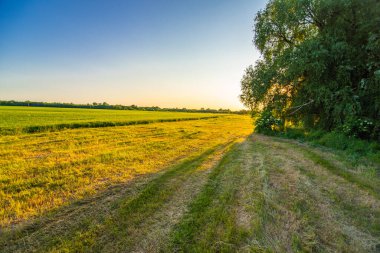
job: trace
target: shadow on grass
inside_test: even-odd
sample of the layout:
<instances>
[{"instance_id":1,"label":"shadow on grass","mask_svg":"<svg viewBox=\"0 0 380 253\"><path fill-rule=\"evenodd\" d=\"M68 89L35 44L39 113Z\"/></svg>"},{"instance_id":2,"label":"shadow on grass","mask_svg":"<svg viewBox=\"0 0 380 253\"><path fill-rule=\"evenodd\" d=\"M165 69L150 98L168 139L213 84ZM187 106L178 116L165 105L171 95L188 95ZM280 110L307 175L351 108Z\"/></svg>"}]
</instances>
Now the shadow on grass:
<instances>
[{"instance_id":1,"label":"shadow on grass","mask_svg":"<svg viewBox=\"0 0 380 253\"><path fill-rule=\"evenodd\" d=\"M227 143L213 147L198 155L187 158L159 172L141 175L125 183L113 185L93 196L73 202L69 204L46 213L32 220L0 230L0 248L5 252L14 252L47 251L59 247L63 244L71 244L71 240L79 237L87 231L95 231L95 236L108 237L108 235L99 234L99 226L102 227L100 233L108 233L113 234L108 225L109 224L116 228L123 228L122 224L139 222L159 208L174 191L167 182L172 178L177 177L197 168L207 157L215 152L219 148L227 146L231 143ZM139 214L137 218L133 216L137 211ZM118 221L120 217L124 219Z\"/></svg>"}]
</instances>

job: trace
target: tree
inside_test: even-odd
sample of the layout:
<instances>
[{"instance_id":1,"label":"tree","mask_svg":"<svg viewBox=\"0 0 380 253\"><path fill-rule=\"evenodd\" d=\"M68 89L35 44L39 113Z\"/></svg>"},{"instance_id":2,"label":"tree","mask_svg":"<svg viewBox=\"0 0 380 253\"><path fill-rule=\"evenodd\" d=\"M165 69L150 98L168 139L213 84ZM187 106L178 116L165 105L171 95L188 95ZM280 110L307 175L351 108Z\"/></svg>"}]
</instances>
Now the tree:
<instances>
[{"instance_id":1,"label":"tree","mask_svg":"<svg viewBox=\"0 0 380 253\"><path fill-rule=\"evenodd\" d=\"M242 102L255 113L269 112L275 117L281 119L284 124L289 121L307 128L320 128L326 130L335 130L344 131L348 134L366 138L380 138L380 2L376 0L270 0L264 10L258 12L255 18L254 43L259 50L262 56L255 65L247 68L241 82L242 93L240 97Z\"/></svg>"}]
</instances>

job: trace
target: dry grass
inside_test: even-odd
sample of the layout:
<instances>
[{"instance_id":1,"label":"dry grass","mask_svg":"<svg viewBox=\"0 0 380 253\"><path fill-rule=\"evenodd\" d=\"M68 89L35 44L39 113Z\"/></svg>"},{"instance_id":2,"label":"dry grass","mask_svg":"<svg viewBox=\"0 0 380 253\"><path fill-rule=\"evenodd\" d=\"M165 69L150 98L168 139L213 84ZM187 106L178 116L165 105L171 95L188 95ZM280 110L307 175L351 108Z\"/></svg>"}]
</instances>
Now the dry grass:
<instances>
[{"instance_id":1,"label":"dry grass","mask_svg":"<svg viewBox=\"0 0 380 253\"><path fill-rule=\"evenodd\" d=\"M265 148L267 155L267 164L273 163L269 168L269 182L272 192L270 202L275 211L272 216L273 220L267 227L270 238L280 237L275 250L286 250L327 251L336 250L346 252L368 252L375 249L376 245L380 242L378 226L380 219L380 201L356 185L337 175L310 159L301 152L296 152L300 147L305 151L313 148L293 142L276 141L272 138L261 136L256 137ZM323 154L320 150L312 149L316 152ZM331 159L329 153L327 158Z\"/></svg>"},{"instance_id":2,"label":"dry grass","mask_svg":"<svg viewBox=\"0 0 380 253\"><path fill-rule=\"evenodd\" d=\"M349 173L355 173L350 162L343 157L308 145L282 139L257 135L247 137L250 131L250 120L246 117L230 116L216 119L101 129L71 130L60 132L31 135L9 136L2 139L2 153L9 161L1 160L13 172L5 175L11 179L7 183L17 189L24 180L32 191L37 188L59 199L64 189L70 189L70 197L62 200L62 205L46 205L44 210L37 214L38 219L33 219L33 213L29 213L28 198L19 199L16 192L4 192L12 199L24 207L23 212L28 214L23 221L21 216L11 221L21 223L13 229L8 220L0 237L0 247L5 252L248 252L376 252L380 247L380 201L376 186L377 177L366 180L364 172L351 177ZM49 184L36 185L28 175L41 165L46 167L34 176L41 182L52 175L59 175L52 181L64 182L65 188L48 188ZM67 173L76 173L75 180L71 181ZM37 195L49 203L49 195ZM13 148L9 151L5 150L4 146ZM368 169L364 163L361 169ZM17 171L18 166L25 171Z\"/></svg>"},{"instance_id":3,"label":"dry grass","mask_svg":"<svg viewBox=\"0 0 380 253\"><path fill-rule=\"evenodd\" d=\"M133 250L130 252L161 252L165 246L165 244L168 240L168 237L173 228L180 220L187 209L188 205L199 192L207 180L207 176L218 163L229 148L230 144L225 147L222 147L214 153L208 156L204 162L197 168L189 174L185 174L185 179L181 181L172 198L164 204L164 206L140 225L138 231L134 231L134 235L129 235L135 237ZM179 181L181 178L176 177L173 181ZM175 184L178 182L168 182L171 184Z\"/></svg>"},{"instance_id":4,"label":"dry grass","mask_svg":"<svg viewBox=\"0 0 380 253\"><path fill-rule=\"evenodd\" d=\"M179 160L201 152L213 146L224 143L247 135L250 131L251 120L247 117L237 116L229 116L220 118L185 122L159 123L135 126L104 128L76 129L50 133L29 134L0 137L0 202L3 206L0 210L0 226L8 226L41 214L52 209L93 194L115 184L124 183L140 175L157 172Z\"/></svg>"},{"instance_id":5,"label":"dry grass","mask_svg":"<svg viewBox=\"0 0 380 253\"><path fill-rule=\"evenodd\" d=\"M258 135L254 135L229 154L215 170L208 184L190 206L189 210L172 234L171 251L240 252L376 252L380 242L378 227L380 217L379 208L380 201L363 189L312 160L301 151L306 150L320 153L320 150L296 143Z\"/></svg>"}]
</instances>

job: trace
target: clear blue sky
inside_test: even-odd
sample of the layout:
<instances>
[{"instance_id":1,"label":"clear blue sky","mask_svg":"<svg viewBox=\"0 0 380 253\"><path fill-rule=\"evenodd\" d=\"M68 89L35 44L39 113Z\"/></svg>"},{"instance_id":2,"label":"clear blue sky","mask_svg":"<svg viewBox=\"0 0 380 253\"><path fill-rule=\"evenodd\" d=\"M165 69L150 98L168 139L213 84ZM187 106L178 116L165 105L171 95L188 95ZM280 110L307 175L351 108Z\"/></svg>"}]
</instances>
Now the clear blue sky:
<instances>
[{"instance_id":1,"label":"clear blue sky","mask_svg":"<svg viewBox=\"0 0 380 253\"><path fill-rule=\"evenodd\" d=\"M259 56L252 43L253 34L252 29L254 16L258 10L264 8L265 1L244 0L42 0L0 0L0 99L86 103L105 101L112 104L133 104L148 106L200 108L200 107L242 109L238 97L240 90L240 80L245 68L254 62Z\"/></svg>"}]
</instances>

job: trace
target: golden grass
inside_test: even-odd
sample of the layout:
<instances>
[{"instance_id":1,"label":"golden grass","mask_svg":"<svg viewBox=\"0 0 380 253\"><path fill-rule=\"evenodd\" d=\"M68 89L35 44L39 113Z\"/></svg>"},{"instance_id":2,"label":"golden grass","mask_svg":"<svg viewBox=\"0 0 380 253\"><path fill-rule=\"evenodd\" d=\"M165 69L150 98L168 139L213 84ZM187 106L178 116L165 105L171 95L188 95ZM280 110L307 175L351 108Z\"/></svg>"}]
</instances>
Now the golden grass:
<instances>
[{"instance_id":1,"label":"golden grass","mask_svg":"<svg viewBox=\"0 0 380 253\"><path fill-rule=\"evenodd\" d=\"M252 126L251 119L247 116L240 116L233 115L204 120L188 121L117 127L101 128L71 129L58 132L50 132L35 134L23 134L0 137L0 227L5 227L44 213L53 209L102 190L111 185L128 181L139 175L157 172L184 158L199 154L209 148L247 136L251 132Z\"/></svg>"}]
</instances>

